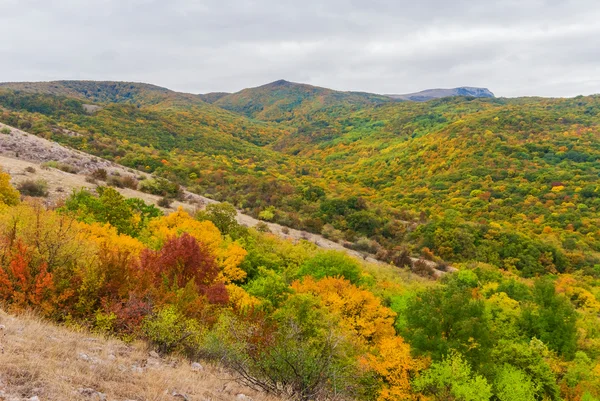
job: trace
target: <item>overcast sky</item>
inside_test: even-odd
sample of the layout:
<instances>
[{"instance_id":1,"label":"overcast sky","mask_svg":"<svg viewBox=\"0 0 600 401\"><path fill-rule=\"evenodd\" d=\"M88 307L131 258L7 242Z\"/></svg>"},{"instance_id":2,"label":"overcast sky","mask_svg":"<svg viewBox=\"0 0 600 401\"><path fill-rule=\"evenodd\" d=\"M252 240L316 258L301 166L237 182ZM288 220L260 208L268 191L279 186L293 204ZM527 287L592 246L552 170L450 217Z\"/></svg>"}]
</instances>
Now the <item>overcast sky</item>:
<instances>
[{"instance_id":1,"label":"overcast sky","mask_svg":"<svg viewBox=\"0 0 600 401\"><path fill-rule=\"evenodd\" d=\"M567 96L600 93L600 0L254 0L0 0L0 81L33 81L67 79L113 80L147 82L185 92L235 91L281 79L344 90L357 90L381 93L405 93L435 87L478 86L490 88L497 96Z\"/></svg>"}]
</instances>

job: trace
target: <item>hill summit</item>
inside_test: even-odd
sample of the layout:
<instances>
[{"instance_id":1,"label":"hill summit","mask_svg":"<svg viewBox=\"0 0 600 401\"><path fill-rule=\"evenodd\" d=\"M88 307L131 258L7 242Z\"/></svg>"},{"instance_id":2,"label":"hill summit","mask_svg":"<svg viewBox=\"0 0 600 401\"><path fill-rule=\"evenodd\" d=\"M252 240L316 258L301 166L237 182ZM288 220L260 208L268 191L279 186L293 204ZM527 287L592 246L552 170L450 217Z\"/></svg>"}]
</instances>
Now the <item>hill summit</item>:
<instances>
[{"instance_id":1,"label":"hill summit","mask_svg":"<svg viewBox=\"0 0 600 401\"><path fill-rule=\"evenodd\" d=\"M398 95L391 94L387 96L394 99L403 100L416 101L420 102L440 98L458 96L465 96L485 98L492 98L496 96L487 88L471 87L456 87L458 88L446 89L429 89L418 92Z\"/></svg>"}]
</instances>

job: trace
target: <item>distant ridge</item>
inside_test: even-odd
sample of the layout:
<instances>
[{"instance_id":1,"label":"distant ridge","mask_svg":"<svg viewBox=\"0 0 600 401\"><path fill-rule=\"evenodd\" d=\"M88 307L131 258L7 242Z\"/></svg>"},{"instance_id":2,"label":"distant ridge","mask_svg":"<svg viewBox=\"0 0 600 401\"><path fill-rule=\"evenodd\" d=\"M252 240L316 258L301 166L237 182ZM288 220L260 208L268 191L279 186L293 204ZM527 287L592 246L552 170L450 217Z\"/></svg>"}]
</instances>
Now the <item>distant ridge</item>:
<instances>
[{"instance_id":1,"label":"distant ridge","mask_svg":"<svg viewBox=\"0 0 600 401\"><path fill-rule=\"evenodd\" d=\"M385 95L393 99L414 101L421 102L440 98L458 96L467 96L487 98L495 98L494 94L486 88L470 87L456 87L458 88L446 89L429 89L418 92L398 95L394 94Z\"/></svg>"}]
</instances>

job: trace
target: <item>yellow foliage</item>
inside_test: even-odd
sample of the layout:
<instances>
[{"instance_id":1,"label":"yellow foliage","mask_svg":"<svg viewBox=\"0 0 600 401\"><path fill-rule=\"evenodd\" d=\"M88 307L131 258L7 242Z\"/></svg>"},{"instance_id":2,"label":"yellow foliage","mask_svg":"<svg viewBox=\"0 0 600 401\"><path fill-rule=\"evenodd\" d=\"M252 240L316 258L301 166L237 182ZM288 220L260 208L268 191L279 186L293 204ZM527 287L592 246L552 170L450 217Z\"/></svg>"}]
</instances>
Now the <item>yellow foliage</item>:
<instances>
[{"instance_id":1,"label":"yellow foliage","mask_svg":"<svg viewBox=\"0 0 600 401\"><path fill-rule=\"evenodd\" d=\"M150 246L159 248L170 238L179 236L184 233L188 233L199 241L206 245L214 252L218 249L222 242L222 238L220 232L212 222L208 221L197 221L180 207L176 212L170 214L151 221L148 226L149 237L146 239Z\"/></svg>"},{"instance_id":2,"label":"yellow foliage","mask_svg":"<svg viewBox=\"0 0 600 401\"><path fill-rule=\"evenodd\" d=\"M102 249L117 251L127 251L132 255L137 256L145 247L140 241L127 235L119 234L116 229L108 224L92 223L93 224L79 223L79 228L78 237L82 240L86 240L99 245Z\"/></svg>"},{"instance_id":3,"label":"yellow foliage","mask_svg":"<svg viewBox=\"0 0 600 401\"><path fill-rule=\"evenodd\" d=\"M10 175L6 173L0 168L0 204L9 205L15 205L19 203L20 198L20 194L10 183Z\"/></svg>"},{"instance_id":4,"label":"yellow foliage","mask_svg":"<svg viewBox=\"0 0 600 401\"><path fill-rule=\"evenodd\" d=\"M226 286L229 297L229 302L236 308L241 310L254 307L259 306L261 302L259 299L249 294L242 288L233 284L228 284Z\"/></svg>"},{"instance_id":5,"label":"yellow foliage","mask_svg":"<svg viewBox=\"0 0 600 401\"><path fill-rule=\"evenodd\" d=\"M363 362L378 375L383 386L377 401L414 400L419 399L418 396L412 393L410 381L419 371L427 367L429 361L425 359L416 359L411 357L410 346L400 337L395 336L382 339L378 346L378 351L376 355L368 355Z\"/></svg>"},{"instance_id":6,"label":"yellow foliage","mask_svg":"<svg viewBox=\"0 0 600 401\"><path fill-rule=\"evenodd\" d=\"M236 281L243 280L246 276L246 272L239 268L240 265L247 253L243 248L234 243L226 245L217 227L211 221L198 221L191 216L180 207L176 212L170 214L151 221L148 226L146 241L151 247L158 248L162 246L169 238L178 237L183 233L187 233L208 247L215 257L221 270L219 279L227 284Z\"/></svg>"},{"instance_id":7,"label":"yellow foliage","mask_svg":"<svg viewBox=\"0 0 600 401\"><path fill-rule=\"evenodd\" d=\"M374 296L371 292L358 288L345 279L328 277L316 282L312 277L305 277L303 282L297 281L292 284L292 288L299 293L311 293L320 297L327 308L333 313L339 314L345 327L353 332L366 344L374 344L385 338L395 336L393 325L396 314L390 309L382 305L379 299Z\"/></svg>"},{"instance_id":8,"label":"yellow foliage","mask_svg":"<svg viewBox=\"0 0 600 401\"><path fill-rule=\"evenodd\" d=\"M222 270L220 280L227 284L236 281L243 280L247 275L245 271L239 268L240 265L248 252L238 245L234 243L224 249L220 249L217 261Z\"/></svg>"},{"instance_id":9,"label":"yellow foliage","mask_svg":"<svg viewBox=\"0 0 600 401\"><path fill-rule=\"evenodd\" d=\"M592 293L578 285L577 281L571 274L563 274L556 280L556 291L564 294L579 308L583 308L592 310L600 314L600 303Z\"/></svg>"},{"instance_id":10,"label":"yellow foliage","mask_svg":"<svg viewBox=\"0 0 600 401\"><path fill-rule=\"evenodd\" d=\"M553 192L560 192L564 190L564 186L560 185L559 186L555 186L550 190Z\"/></svg>"}]
</instances>

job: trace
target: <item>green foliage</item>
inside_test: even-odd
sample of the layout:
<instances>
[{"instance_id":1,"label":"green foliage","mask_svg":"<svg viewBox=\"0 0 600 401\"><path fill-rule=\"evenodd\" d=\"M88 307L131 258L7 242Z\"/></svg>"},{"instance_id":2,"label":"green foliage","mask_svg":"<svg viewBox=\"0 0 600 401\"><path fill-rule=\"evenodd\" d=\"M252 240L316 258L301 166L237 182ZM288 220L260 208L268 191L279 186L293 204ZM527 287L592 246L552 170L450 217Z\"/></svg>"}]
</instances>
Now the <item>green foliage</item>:
<instances>
[{"instance_id":1,"label":"green foliage","mask_svg":"<svg viewBox=\"0 0 600 401\"><path fill-rule=\"evenodd\" d=\"M465 273L455 276L451 276L446 285L442 287L434 287L421 291L409 300L406 309L406 326L402 333L411 344L417 352L430 355L436 360L440 360L452 350L456 350L464 355L471 364L478 367L487 360L492 340L490 336L490 321L485 309L485 302L477 296L475 290L476 285L473 281L476 275Z\"/></svg>"},{"instance_id":2,"label":"green foliage","mask_svg":"<svg viewBox=\"0 0 600 401\"><path fill-rule=\"evenodd\" d=\"M206 343L207 351L235 368L242 377L245 384L271 393L287 395L300 400L320 399L328 394L344 393L353 387L352 378L356 378L357 371L351 347L330 316L325 312L316 298L307 294L293 296L279 309L273 315L275 326L255 318L242 320L223 315L219 323L208 336ZM263 333L260 340L252 337L252 333Z\"/></svg>"},{"instance_id":3,"label":"green foliage","mask_svg":"<svg viewBox=\"0 0 600 401\"><path fill-rule=\"evenodd\" d=\"M154 179L143 180L140 184L140 190L151 194L166 197L175 198L179 198L181 195L181 189L179 185L168 180L163 178L158 178Z\"/></svg>"},{"instance_id":4,"label":"green foliage","mask_svg":"<svg viewBox=\"0 0 600 401\"><path fill-rule=\"evenodd\" d=\"M247 284L245 288L248 293L257 297L267 303L271 307L278 308L293 291L289 288L289 284L278 274L274 271L263 268L259 268L258 277Z\"/></svg>"},{"instance_id":5,"label":"green foliage","mask_svg":"<svg viewBox=\"0 0 600 401\"><path fill-rule=\"evenodd\" d=\"M84 189L74 191L71 196L67 199L61 210L76 215L78 219L89 223L92 222L109 223L117 229L119 233L127 234L133 236L138 236L150 219L160 216L162 212L152 205L148 205L140 199L135 198L127 199L114 189L109 187L98 187L97 189L99 196L97 197L90 192Z\"/></svg>"},{"instance_id":6,"label":"green foliage","mask_svg":"<svg viewBox=\"0 0 600 401\"><path fill-rule=\"evenodd\" d=\"M189 352L197 348L201 337L201 328L196 320L187 318L173 306L168 306L159 310L153 315L145 319L143 323L143 330L149 341L158 348L159 352L163 353L167 353L175 351L185 352Z\"/></svg>"},{"instance_id":7,"label":"green foliage","mask_svg":"<svg viewBox=\"0 0 600 401\"><path fill-rule=\"evenodd\" d=\"M112 312L108 313L103 313L100 309L96 313L95 318L94 327L98 332L106 334L112 333L115 328L115 324L117 320L117 316Z\"/></svg>"},{"instance_id":8,"label":"green foliage","mask_svg":"<svg viewBox=\"0 0 600 401\"><path fill-rule=\"evenodd\" d=\"M358 263L353 259L338 252L328 251L330 252L321 252L312 258L305 261L300 267L298 274L301 277L309 275L316 279L320 279L324 277L342 277L355 284L359 282L361 277L361 272Z\"/></svg>"},{"instance_id":9,"label":"green foliage","mask_svg":"<svg viewBox=\"0 0 600 401\"><path fill-rule=\"evenodd\" d=\"M528 343L516 342L512 340L501 340L493 350L490 361L502 369L507 363L524 373L531 382L536 390L536 398L541 399L560 400L559 388L556 382L556 378L545 358L549 357L549 353L547 348L540 340L534 339Z\"/></svg>"},{"instance_id":10,"label":"green foliage","mask_svg":"<svg viewBox=\"0 0 600 401\"><path fill-rule=\"evenodd\" d=\"M571 304L563 295L557 294L553 282L549 279L541 279L536 281L534 288L534 303L529 304L523 311L521 326L523 330L528 336L537 338L549 346L549 348L556 351L570 359L575 355L577 337L576 320L577 316L575 310Z\"/></svg>"},{"instance_id":11,"label":"green foliage","mask_svg":"<svg viewBox=\"0 0 600 401\"><path fill-rule=\"evenodd\" d=\"M522 371L510 365L505 365L500 371L494 384L495 394L500 401L533 401L536 399L537 391L536 387L529 377Z\"/></svg>"},{"instance_id":12,"label":"green foliage","mask_svg":"<svg viewBox=\"0 0 600 401\"><path fill-rule=\"evenodd\" d=\"M430 368L413 382L414 387L417 391L421 391L425 394L430 395L436 400L486 401L491 399L492 393L492 386L488 384L485 378L472 372L471 368L466 360L458 353L452 353L439 362L434 362Z\"/></svg>"},{"instance_id":13,"label":"green foliage","mask_svg":"<svg viewBox=\"0 0 600 401\"><path fill-rule=\"evenodd\" d=\"M211 204L206 206L205 210L199 211L196 215L197 220L207 220L212 222L219 230L219 231L225 235L230 235L234 238L236 238L243 234L242 226L236 221L237 211L234 206L226 202Z\"/></svg>"}]
</instances>

